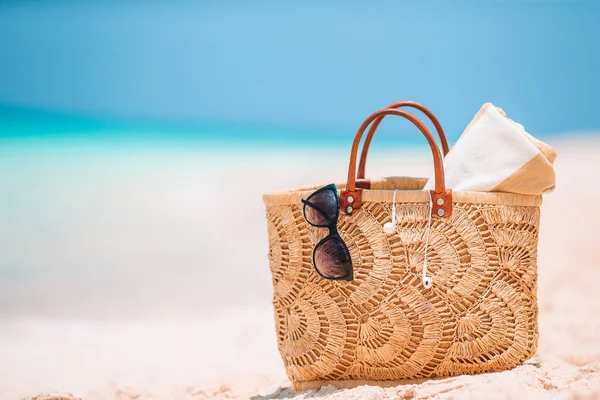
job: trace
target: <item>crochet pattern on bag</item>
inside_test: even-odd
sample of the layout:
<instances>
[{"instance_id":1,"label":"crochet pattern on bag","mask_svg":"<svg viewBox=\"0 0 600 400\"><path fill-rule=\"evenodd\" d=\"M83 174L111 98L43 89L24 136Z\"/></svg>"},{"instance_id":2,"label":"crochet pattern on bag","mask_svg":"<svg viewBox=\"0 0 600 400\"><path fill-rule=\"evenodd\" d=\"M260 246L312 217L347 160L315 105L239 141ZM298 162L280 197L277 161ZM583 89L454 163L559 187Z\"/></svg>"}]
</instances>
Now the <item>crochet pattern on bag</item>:
<instances>
[{"instance_id":1,"label":"crochet pattern on bag","mask_svg":"<svg viewBox=\"0 0 600 400\"><path fill-rule=\"evenodd\" d=\"M505 370L520 364L535 353L538 339L536 286L539 207L454 203L452 217L445 219L436 218L432 221L428 254L428 270L433 279L433 288L425 289L420 281L429 208L427 203L410 203L396 205L397 221L395 234L386 235L381 227L390 220L390 203L364 202L360 211L349 217L340 217L337 229L350 250L354 268L354 281L332 281L321 278L312 266L312 250L328 230L309 226L303 218L301 204L267 205L270 250L269 257L274 289L274 308L279 349L289 378L294 383L325 381L375 381L428 378Z\"/></svg>"}]
</instances>

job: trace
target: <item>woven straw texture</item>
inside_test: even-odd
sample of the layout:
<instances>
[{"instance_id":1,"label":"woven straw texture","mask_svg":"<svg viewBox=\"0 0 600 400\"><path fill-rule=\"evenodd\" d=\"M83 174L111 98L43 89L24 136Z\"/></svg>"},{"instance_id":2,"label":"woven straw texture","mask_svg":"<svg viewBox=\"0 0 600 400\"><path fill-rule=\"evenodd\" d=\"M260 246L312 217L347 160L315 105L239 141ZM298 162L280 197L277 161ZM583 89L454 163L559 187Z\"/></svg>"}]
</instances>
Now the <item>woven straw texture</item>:
<instances>
[{"instance_id":1,"label":"woven straw texture","mask_svg":"<svg viewBox=\"0 0 600 400\"><path fill-rule=\"evenodd\" d=\"M333 383L343 388L367 383L386 384L398 381L497 371L513 368L535 354L538 339L536 285L537 279L537 250L540 197L498 193L454 192L452 217L432 220L428 256L428 271L434 282L431 289L424 289L421 279L429 206L427 192L413 189L422 185L423 179L389 178L372 183L373 190L364 190L362 208L351 216L339 216L338 230L350 250L354 268L354 281L332 281L321 278L312 265L312 249L327 233L327 229L311 227L303 218L301 198L306 197L317 187L288 192L265 195L270 248L269 257L274 289L274 308L279 349L289 378L297 390ZM392 188L407 189L397 192L396 207L397 222L395 235L384 234L382 226L391 220Z\"/></svg>"}]
</instances>

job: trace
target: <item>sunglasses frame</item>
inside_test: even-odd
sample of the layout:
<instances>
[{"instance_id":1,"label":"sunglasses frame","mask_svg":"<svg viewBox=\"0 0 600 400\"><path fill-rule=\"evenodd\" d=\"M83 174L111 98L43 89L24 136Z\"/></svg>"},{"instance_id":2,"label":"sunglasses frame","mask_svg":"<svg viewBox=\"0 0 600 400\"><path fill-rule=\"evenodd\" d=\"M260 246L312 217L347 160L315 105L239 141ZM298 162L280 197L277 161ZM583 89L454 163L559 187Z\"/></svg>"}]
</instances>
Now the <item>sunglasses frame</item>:
<instances>
[{"instance_id":1,"label":"sunglasses frame","mask_svg":"<svg viewBox=\"0 0 600 400\"><path fill-rule=\"evenodd\" d=\"M344 280L349 281L353 280L353 267L350 252L345 242L337 230L337 222L339 218L339 213L340 199L335 184L330 184L317 190L309 195L306 199L302 199L303 207L303 214L304 218L308 224L314 227L329 229L329 234L316 244L314 248L312 257L313 265L316 271L322 278L330 280ZM322 274L316 264L315 257L317 249L327 241L334 238L338 238L347 254L350 264L350 268L347 274L341 277L328 277ZM307 206L312 208L327 218L327 213L310 201L310 198L329 189L334 193L336 201L336 208L337 212L334 218L327 225L319 225L311 223L306 214L306 208Z\"/></svg>"}]
</instances>

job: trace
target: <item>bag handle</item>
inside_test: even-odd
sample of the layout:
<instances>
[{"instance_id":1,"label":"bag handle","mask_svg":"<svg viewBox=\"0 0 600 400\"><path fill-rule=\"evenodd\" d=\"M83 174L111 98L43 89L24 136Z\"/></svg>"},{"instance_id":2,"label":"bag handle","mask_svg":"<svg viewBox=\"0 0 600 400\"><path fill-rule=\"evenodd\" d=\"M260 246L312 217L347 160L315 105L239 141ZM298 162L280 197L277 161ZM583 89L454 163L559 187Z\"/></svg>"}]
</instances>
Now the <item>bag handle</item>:
<instances>
[{"instance_id":1,"label":"bag handle","mask_svg":"<svg viewBox=\"0 0 600 400\"><path fill-rule=\"evenodd\" d=\"M395 115L406 118L416 126L426 138L431 149L434 163L435 189L431 191L433 206L432 204L431 211L432 215L438 217L449 217L452 212L452 191L445 187L443 160L436 142L427 127L416 117L412 114L398 109L388 108L376 112L370 115L362 124L359 128L355 136L351 151L348 172L348 176L346 189L340 191L340 213L350 215L356 210L360 208L362 200L362 188L357 188L356 183L356 160L359 146L363 135L367 127L374 121L379 118L380 119L388 115Z\"/></svg>"},{"instance_id":2,"label":"bag handle","mask_svg":"<svg viewBox=\"0 0 600 400\"><path fill-rule=\"evenodd\" d=\"M427 108L421 104L413 101L400 101L393 103L385 108L392 109L396 109L404 107L410 107L421 111L428 117L433 124L437 132L440 139L444 156L446 156L449 151L449 147L442 127L435 115ZM383 116L376 119L372 124L368 132L364 142L359 163L357 179L361 180L365 178L365 168L367 156L373 136L379 125L382 121L384 117Z\"/></svg>"}]
</instances>

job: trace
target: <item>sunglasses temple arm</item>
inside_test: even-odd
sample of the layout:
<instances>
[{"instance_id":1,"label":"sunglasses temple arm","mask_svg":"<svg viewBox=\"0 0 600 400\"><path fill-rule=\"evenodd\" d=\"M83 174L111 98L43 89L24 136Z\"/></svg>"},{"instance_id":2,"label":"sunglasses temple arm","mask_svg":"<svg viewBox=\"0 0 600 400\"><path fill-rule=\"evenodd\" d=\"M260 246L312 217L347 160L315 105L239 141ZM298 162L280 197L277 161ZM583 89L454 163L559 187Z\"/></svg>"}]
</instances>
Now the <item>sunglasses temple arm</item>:
<instances>
[{"instance_id":1,"label":"sunglasses temple arm","mask_svg":"<svg viewBox=\"0 0 600 400\"><path fill-rule=\"evenodd\" d=\"M311 207L317 211L325 218L329 218L328 216L321 208L307 200L303 199L302 198L302 202L307 205Z\"/></svg>"}]
</instances>

